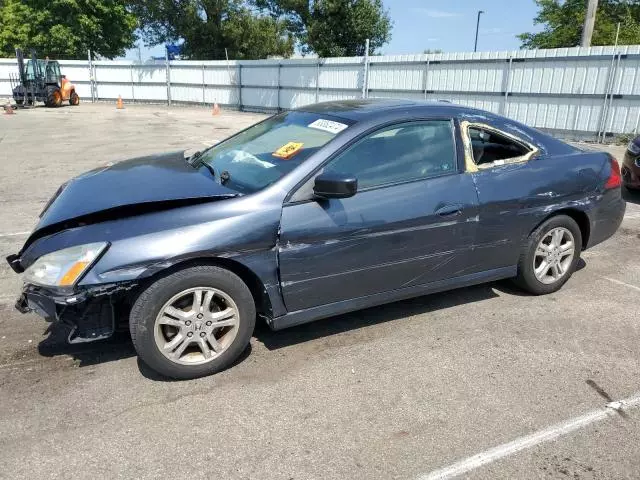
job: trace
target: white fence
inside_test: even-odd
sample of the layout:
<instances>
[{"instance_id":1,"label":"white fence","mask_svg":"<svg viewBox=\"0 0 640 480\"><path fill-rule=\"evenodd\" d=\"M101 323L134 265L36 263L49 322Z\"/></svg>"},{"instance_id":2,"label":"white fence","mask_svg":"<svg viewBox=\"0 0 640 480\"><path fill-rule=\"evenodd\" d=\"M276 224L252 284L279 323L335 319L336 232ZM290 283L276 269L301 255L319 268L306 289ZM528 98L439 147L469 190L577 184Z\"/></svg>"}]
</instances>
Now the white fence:
<instances>
[{"instance_id":1,"label":"white fence","mask_svg":"<svg viewBox=\"0 0 640 480\"><path fill-rule=\"evenodd\" d=\"M171 61L166 64L137 64L131 61L103 61L69 60L60 62L64 74L78 86L78 94L86 100L114 100L120 95L127 102L178 102L221 105L246 110L275 111L330 100L369 97L387 97L421 99L442 99L491 111L566 137L597 138L638 131L640 119L640 46L622 46L503 52L458 53L313 59L238 61ZM17 73L16 60L0 58L0 96L10 96L9 72Z\"/></svg>"}]
</instances>

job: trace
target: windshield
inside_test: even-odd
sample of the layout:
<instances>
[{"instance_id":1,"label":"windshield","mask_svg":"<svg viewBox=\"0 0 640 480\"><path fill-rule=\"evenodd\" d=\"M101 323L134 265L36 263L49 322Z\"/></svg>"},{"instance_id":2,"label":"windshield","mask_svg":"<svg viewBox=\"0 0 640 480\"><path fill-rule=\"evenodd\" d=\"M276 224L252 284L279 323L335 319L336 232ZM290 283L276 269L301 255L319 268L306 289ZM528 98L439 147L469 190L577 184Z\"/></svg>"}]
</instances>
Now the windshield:
<instances>
[{"instance_id":1,"label":"windshield","mask_svg":"<svg viewBox=\"0 0 640 480\"><path fill-rule=\"evenodd\" d=\"M331 140L339 133L348 127L352 122L339 118L305 112L293 111L274 116L205 151L197 160L197 165L207 164L215 173L216 179L228 187L244 193L252 193L262 189L284 176L307 159L312 154Z\"/></svg>"},{"instance_id":2,"label":"windshield","mask_svg":"<svg viewBox=\"0 0 640 480\"><path fill-rule=\"evenodd\" d=\"M44 76L45 83L57 83L61 75L58 61L51 61L38 59L36 62L37 72L34 72L34 65L32 60L28 60L25 69L26 79L33 81L37 75L39 77Z\"/></svg>"}]
</instances>

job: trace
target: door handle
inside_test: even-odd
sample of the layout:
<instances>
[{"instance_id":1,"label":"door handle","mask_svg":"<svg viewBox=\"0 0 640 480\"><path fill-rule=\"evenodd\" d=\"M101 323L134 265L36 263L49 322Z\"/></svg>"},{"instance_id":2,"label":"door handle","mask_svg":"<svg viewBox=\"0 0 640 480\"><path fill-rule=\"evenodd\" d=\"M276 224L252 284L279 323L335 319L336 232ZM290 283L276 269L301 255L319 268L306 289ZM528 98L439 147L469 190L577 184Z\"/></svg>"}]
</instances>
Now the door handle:
<instances>
[{"instance_id":1,"label":"door handle","mask_svg":"<svg viewBox=\"0 0 640 480\"><path fill-rule=\"evenodd\" d=\"M448 204L438 208L435 212L436 214L442 217L454 216L461 215L463 206L460 204Z\"/></svg>"}]
</instances>

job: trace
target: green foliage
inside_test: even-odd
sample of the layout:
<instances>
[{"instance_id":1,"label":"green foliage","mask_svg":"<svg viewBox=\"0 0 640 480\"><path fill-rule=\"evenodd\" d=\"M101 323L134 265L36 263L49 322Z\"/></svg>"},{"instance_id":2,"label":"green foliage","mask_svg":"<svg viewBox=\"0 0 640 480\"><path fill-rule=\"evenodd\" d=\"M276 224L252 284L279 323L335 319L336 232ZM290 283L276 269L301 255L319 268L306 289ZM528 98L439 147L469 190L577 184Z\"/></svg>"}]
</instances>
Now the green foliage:
<instances>
[{"instance_id":1,"label":"green foliage","mask_svg":"<svg viewBox=\"0 0 640 480\"><path fill-rule=\"evenodd\" d=\"M626 146L627 145L638 136L636 134L632 132L628 132L630 133L622 133L615 136L614 141L613 143L617 145L622 145Z\"/></svg>"},{"instance_id":2,"label":"green foliage","mask_svg":"<svg viewBox=\"0 0 640 480\"><path fill-rule=\"evenodd\" d=\"M119 0L0 0L0 56L14 57L16 47L28 51L32 48L36 49L40 57L48 56L55 59L86 58L88 48L95 54L108 58L123 55L126 49L134 46L135 38L136 18L128 11L124 2Z\"/></svg>"},{"instance_id":3,"label":"green foliage","mask_svg":"<svg viewBox=\"0 0 640 480\"><path fill-rule=\"evenodd\" d=\"M538 48L552 48L573 47L580 44L583 24L586 12L587 0L535 0L540 10L533 23L544 25L544 30L539 33L524 33L517 36L522 42L521 48L533 49ZM597 46L614 44L617 26L617 22L621 22L619 44L640 44L640 0L600 0L597 10L592 45Z\"/></svg>"},{"instance_id":4,"label":"green foliage","mask_svg":"<svg viewBox=\"0 0 640 480\"><path fill-rule=\"evenodd\" d=\"M264 15L256 15L241 0L141 0L131 3L132 9L139 17L144 37L148 45L155 45L167 42L183 41L183 56L193 59L224 59L226 47L231 59L258 59L273 55L288 57L292 54L294 41L286 30L284 21Z\"/></svg>"},{"instance_id":5,"label":"green foliage","mask_svg":"<svg viewBox=\"0 0 640 480\"><path fill-rule=\"evenodd\" d=\"M422 52L425 54L439 54L444 52L440 49L426 49Z\"/></svg>"},{"instance_id":6,"label":"green foliage","mask_svg":"<svg viewBox=\"0 0 640 480\"><path fill-rule=\"evenodd\" d=\"M384 8L381 0L254 0L256 7L271 14L273 18L284 18L288 29L297 40L303 52L308 53L313 52L323 57L364 55L366 38L370 39L370 55L390 40L392 24L388 13Z\"/></svg>"}]
</instances>

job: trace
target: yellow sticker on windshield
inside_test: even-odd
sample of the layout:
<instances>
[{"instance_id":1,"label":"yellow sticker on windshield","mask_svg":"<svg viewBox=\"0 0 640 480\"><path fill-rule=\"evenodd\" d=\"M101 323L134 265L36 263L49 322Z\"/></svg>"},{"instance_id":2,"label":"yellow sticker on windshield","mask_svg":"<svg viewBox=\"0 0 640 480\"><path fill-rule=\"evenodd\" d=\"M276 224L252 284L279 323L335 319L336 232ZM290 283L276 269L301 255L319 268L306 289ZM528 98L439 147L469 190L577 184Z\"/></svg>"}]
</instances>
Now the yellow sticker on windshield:
<instances>
[{"instance_id":1,"label":"yellow sticker on windshield","mask_svg":"<svg viewBox=\"0 0 640 480\"><path fill-rule=\"evenodd\" d=\"M300 151L305 143L299 142L289 142L282 146L272 153L273 156L283 159L289 159Z\"/></svg>"}]
</instances>

